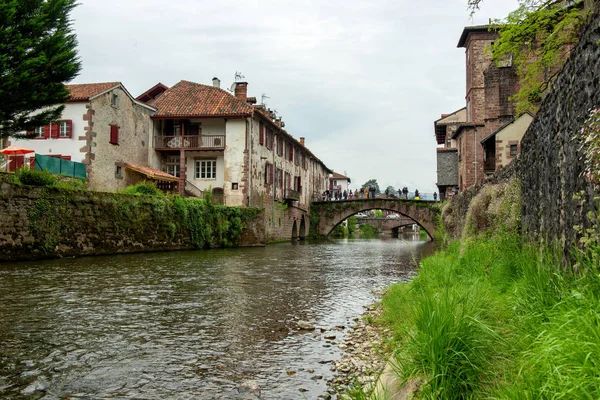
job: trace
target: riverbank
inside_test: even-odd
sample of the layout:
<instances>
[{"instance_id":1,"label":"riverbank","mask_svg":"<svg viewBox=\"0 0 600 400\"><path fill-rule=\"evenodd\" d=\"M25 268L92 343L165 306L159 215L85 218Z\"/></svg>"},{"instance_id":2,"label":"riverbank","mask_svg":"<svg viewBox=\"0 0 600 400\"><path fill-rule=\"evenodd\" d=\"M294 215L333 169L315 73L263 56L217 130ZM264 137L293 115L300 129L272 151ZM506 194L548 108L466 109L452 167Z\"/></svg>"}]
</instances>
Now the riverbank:
<instances>
[{"instance_id":1,"label":"riverbank","mask_svg":"<svg viewBox=\"0 0 600 400\"><path fill-rule=\"evenodd\" d=\"M436 398L597 398L600 390L600 276L597 271L600 248L597 242L575 256L577 262L561 270L562 254L549 249L526 243L517 235L501 232L490 237L474 239L452 244L447 248L423 260L419 273L412 282L391 286L383 299L380 319L386 334L372 343L380 349L387 349L392 358L400 383L417 379L420 383L418 398ZM349 398L366 399L371 379L364 376L357 378L364 388L349 392ZM368 322L371 314L367 313L364 320Z\"/></svg>"}]
</instances>

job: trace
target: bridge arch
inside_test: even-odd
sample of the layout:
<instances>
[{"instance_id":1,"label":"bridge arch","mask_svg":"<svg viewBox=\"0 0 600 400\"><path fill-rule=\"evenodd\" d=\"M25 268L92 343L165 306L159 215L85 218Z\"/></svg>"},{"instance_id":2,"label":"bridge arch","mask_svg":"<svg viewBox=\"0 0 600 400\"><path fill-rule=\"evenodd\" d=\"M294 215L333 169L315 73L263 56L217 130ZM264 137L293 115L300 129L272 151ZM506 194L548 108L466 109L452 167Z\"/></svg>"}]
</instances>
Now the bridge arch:
<instances>
[{"instance_id":1,"label":"bridge arch","mask_svg":"<svg viewBox=\"0 0 600 400\"><path fill-rule=\"evenodd\" d=\"M314 202L311 205L311 235L319 237L328 237L335 227L347 218L360 212L376 209L387 210L395 212L411 219L418 225L425 230L429 237L433 240L433 236L440 213L439 204L440 203L420 200L388 199L357 199L357 200Z\"/></svg>"}]
</instances>

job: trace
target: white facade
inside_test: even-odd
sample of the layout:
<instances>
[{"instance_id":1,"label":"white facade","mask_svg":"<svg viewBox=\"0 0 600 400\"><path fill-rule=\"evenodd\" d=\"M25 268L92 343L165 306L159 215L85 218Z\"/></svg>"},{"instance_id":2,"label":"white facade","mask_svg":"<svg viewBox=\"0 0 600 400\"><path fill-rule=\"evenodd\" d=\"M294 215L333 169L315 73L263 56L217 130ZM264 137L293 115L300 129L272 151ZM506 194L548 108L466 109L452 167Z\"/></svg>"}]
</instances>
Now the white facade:
<instances>
[{"instance_id":1,"label":"white facade","mask_svg":"<svg viewBox=\"0 0 600 400\"><path fill-rule=\"evenodd\" d=\"M87 111L86 106L87 102L79 102L77 103L67 103L59 121L72 121L72 127L71 137L47 138L17 139L11 138L11 145L22 146L34 150L34 153L28 154L26 158L39 154L49 156L69 156L71 161L82 162L85 157L85 153L81 152L81 147L85 145L79 138L85 135L84 127L87 126L87 121L82 120Z\"/></svg>"}]
</instances>

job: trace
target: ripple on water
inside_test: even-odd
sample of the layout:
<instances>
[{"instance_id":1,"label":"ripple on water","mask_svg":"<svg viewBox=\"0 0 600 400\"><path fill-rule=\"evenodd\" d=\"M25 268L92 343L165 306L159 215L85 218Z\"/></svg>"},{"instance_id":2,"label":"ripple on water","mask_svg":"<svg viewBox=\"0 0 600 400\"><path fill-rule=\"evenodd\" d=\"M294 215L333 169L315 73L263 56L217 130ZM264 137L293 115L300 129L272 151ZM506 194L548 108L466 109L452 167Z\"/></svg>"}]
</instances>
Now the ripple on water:
<instances>
[{"instance_id":1,"label":"ripple on water","mask_svg":"<svg viewBox=\"0 0 600 400\"><path fill-rule=\"evenodd\" d=\"M6 398L41 397L48 399L69 397L90 398L201 399L228 398L240 383L247 380L257 381L266 399L294 399L315 398L326 389L326 380L333 375L325 361L340 359L338 344L345 334L335 326L350 326L366 305L376 300L373 291L410 278L414 268L413 256L423 248L423 242L358 240L303 245L277 245L264 248L143 254L6 264L0 266L0 395ZM296 326L299 320L307 321L319 328L315 332L299 333ZM335 340L325 340L323 336L336 334Z\"/></svg>"}]
</instances>

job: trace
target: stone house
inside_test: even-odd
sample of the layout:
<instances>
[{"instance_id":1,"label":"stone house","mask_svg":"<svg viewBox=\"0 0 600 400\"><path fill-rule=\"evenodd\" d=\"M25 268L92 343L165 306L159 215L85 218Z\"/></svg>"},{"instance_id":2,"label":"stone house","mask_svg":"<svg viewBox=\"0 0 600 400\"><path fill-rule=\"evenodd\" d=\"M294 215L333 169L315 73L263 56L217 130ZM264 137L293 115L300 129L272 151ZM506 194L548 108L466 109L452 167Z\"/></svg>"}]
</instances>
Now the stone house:
<instances>
[{"instance_id":1,"label":"stone house","mask_svg":"<svg viewBox=\"0 0 600 400\"><path fill-rule=\"evenodd\" d=\"M156 110L152 107L134 99L124 86L118 82L106 82L102 83L78 84L66 85L71 95L66 104L60 119L26 133L31 137L26 139L10 138L10 144L26 147L34 150L29 159L38 154L65 159L85 164L89 188L93 190L109 191L124 188L146 178L147 174L160 176L160 171L151 171L139 172L140 167L146 167L151 149L149 139L153 128L150 117ZM172 178L165 174L162 178L168 180Z\"/></svg>"},{"instance_id":2,"label":"stone house","mask_svg":"<svg viewBox=\"0 0 600 400\"><path fill-rule=\"evenodd\" d=\"M499 36L497 32L490 29L489 25L465 27L458 42L458 48L465 48L466 82L465 108L449 115L451 119L444 117L434 122L434 126L437 143L442 146L438 149L438 184L442 198L454 187L458 187L461 191L483 180L486 170L486 154L491 156L491 150L485 150L482 144L484 138L486 143L492 137L497 137L492 134L513 121L515 116L515 105L509 100L519 89L519 82L512 60L508 59L501 63L493 63L487 49ZM511 139L520 141L527 127L520 122L511 129ZM444 173L455 169L449 165L456 159L458 173L444 176ZM488 160L488 173L490 166L497 163ZM521 132L517 129L525 127Z\"/></svg>"},{"instance_id":3,"label":"stone house","mask_svg":"<svg viewBox=\"0 0 600 400\"><path fill-rule=\"evenodd\" d=\"M150 167L178 178L178 189L181 194L199 195L209 189L217 200L228 206L253 206L265 209L269 234L272 239L288 238L291 231L293 237L304 237L308 231L308 212L311 199L320 197L322 192L329 187L329 169L305 145L304 138L297 140L285 130L283 121L262 105L256 105L256 98L247 96L247 82L235 82L234 95L220 88L220 81L215 77L211 86L183 80L168 89L156 86L137 98L149 100L156 111L151 118L153 123L152 152L149 161Z\"/></svg>"},{"instance_id":4,"label":"stone house","mask_svg":"<svg viewBox=\"0 0 600 400\"><path fill-rule=\"evenodd\" d=\"M520 143L524 133L534 119L534 114L527 112L516 118L515 118L491 133L480 141L484 151L484 174L489 175L506 166L521 152Z\"/></svg>"}]
</instances>

